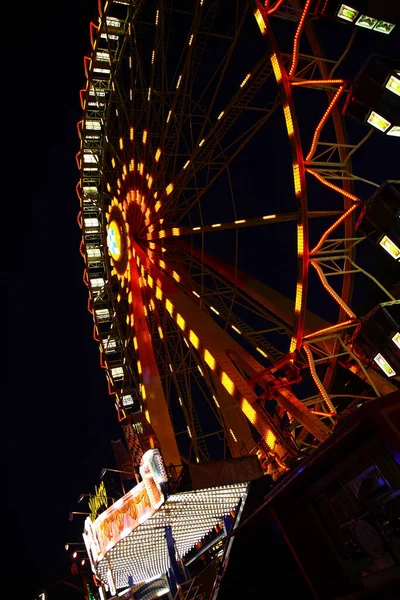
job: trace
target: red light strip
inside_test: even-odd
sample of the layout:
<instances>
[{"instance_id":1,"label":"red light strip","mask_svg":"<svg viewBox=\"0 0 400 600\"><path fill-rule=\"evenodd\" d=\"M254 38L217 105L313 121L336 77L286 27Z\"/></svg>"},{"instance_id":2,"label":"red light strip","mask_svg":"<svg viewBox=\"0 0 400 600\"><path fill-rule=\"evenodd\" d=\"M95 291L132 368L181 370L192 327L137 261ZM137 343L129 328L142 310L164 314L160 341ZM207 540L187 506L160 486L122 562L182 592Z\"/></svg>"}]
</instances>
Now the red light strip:
<instances>
[{"instance_id":1,"label":"red light strip","mask_svg":"<svg viewBox=\"0 0 400 600\"><path fill-rule=\"evenodd\" d=\"M307 161L311 160L315 152L316 147L318 142L320 133L336 103L341 95L345 87L344 82L343 83L334 96L329 105L322 118L316 128L313 138L310 150L308 154L305 159Z\"/></svg>"},{"instance_id":2,"label":"red light strip","mask_svg":"<svg viewBox=\"0 0 400 600\"><path fill-rule=\"evenodd\" d=\"M349 319L349 320L330 326L317 331L310 334L305 335L302 340L305 340L316 337L322 335L326 333L330 333L353 324L357 323L357 320L353 319Z\"/></svg>"},{"instance_id":3,"label":"red light strip","mask_svg":"<svg viewBox=\"0 0 400 600\"><path fill-rule=\"evenodd\" d=\"M347 305L333 289L328 283L322 269L319 264L315 261L311 260L310 262L317 272L324 287L328 291L332 297L339 305L344 311L347 315L353 319L356 319L356 315L352 311Z\"/></svg>"},{"instance_id":4,"label":"red light strip","mask_svg":"<svg viewBox=\"0 0 400 600\"><path fill-rule=\"evenodd\" d=\"M268 9L267 10L267 15L270 15L274 13L281 5L284 1L285 0L278 0L273 6ZM266 9L267 7L267 2L266 4Z\"/></svg>"},{"instance_id":5,"label":"red light strip","mask_svg":"<svg viewBox=\"0 0 400 600\"><path fill-rule=\"evenodd\" d=\"M307 0L302 13L297 29L294 39L293 47L292 60L291 66L289 72L289 76L293 75L297 66L298 58L298 51L299 39L302 32L304 21L308 11L311 1L312 0Z\"/></svg>"},{"instance_id":6,"label":"red light strip","mask_svg":"<svg viewBox=\"0 0 400 600\"><path fill-rule=\"evenodd\" d=\"M336 413L336 410L331 400L324 387L317 374L314 362L310 348L307 344L303 344L303 347L307 356L308 363L312 377L327 406L331 413Z\"/></svg>"}]
</instances>

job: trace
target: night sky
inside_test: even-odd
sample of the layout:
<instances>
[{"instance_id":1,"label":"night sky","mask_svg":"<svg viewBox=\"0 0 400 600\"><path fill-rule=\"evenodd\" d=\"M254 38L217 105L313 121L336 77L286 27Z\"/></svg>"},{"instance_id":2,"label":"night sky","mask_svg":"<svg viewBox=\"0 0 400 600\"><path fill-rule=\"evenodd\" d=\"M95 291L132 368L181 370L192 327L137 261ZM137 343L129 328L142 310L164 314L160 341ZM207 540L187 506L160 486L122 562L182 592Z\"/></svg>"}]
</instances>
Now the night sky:
<instances>
[{"instance_id":1,"label":"night sky","mask_svg":"<svg viewBox=\"0 0 400 600\"><path fill-rule=\"evenodd\" d=\"M14 13L7 16L4 55L2 135L5 164L2 180L6 187L2 201L3 259L3 327L7 330L3 348L6 382L2 395L2 445L6 474L2 497L4 509L1 514L6 526L3 536L3 596L15 592L15 599L28 600L48 584L70 576L71 557L64 549L65 542L80 541L84 517L77 514L71 523L67 513L87 510L84 502L77 504L80 493L93 493L103 467L116 468L111 443L121 436L116 414L107 391L106 378L99 365L99 353L92 337L93 320L87 309L87 289L82 281L83 261L79 251L81 233L76 221L79 205L75 190L79 175L75 159L79 147L76 124L81 117L79 91L84 85L83 57L89 50L89 22L97 17L97 3L93 0L67 2L53 3L51 9L37 4L16 5ZM72 589L58 583L48 600L75 597ZM383 50L393 54L397 42L385 40ZM67 580L80 586L79 577ZM392 179L395 174L393 155Z\"/></svg>"}]
</instances>

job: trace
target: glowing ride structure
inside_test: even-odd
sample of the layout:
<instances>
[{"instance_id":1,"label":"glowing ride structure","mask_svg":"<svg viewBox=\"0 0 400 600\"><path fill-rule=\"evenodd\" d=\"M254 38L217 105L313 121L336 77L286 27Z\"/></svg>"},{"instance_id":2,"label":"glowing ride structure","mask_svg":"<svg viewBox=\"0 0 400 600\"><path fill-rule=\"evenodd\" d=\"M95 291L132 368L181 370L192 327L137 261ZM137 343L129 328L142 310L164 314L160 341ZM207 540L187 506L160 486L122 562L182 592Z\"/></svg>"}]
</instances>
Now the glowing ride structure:
<instances>
[{"instance_id":1,"label":"glowing ride structure","mask_svg":"<svg viewBox=\"0 0 400 600\"><path fill-rule=\"evenodd\" d=\"M120 422L125 425L131 414L141 413L151 426L167 467L185 462L206 462L215 457L258 455L265 471L277 478L326 439L337 424L363 402L396 389L400 366L395 357L399 344L398 300L363 263L362 248L370 243L356 225L369 197L382 185L371 180L368 170L353 172L359 149L371 142L371 132L381 129L390 145L397 143L397 124L383 130L372 108L366 116L367 133L350 143L342 108L351 96L352 83L340 77L341 66L349 57L358 22L366 23L354 8L352 21L340 3L332 26L348 37L336 57L324 57L319 39L319 20L324 24L324 11L317 2L262 2L196 0L184 9L178 1L119 1L99 3L99 22L90 26L91 52L85 59L86 88L81 91L83 118L78 125L80 144L77 160L81 175L77 190L81 205L78 221L82 229L81 252L85 262L84 278L101 359ZM357 334L363 322L353 299L354 284L364 279L378 289L384 309L394 317L388 345L368 356L359 349ZM393 258L393 270L399 267L395 241L380 236L374 249L378 261L385 251ZM398 94L398 72L392 70L385 81L386 93ZM281 153L275 164L271 167L273 152ZM351 392L346 391L345 377L350 378Z\"/></svg>"},{"instance_id":2,"label":"glowing ride structure","mask_svg":"<svg viewBox=\"0 0 400 600\"><path fill-rule=\"evenodd\" d=\"M83 235L81 249L86 265L84 279L89 291L89 310L93 314L95 339L99 342L102 362L120 420L131 410L142 411L154 429L167 464L181 464L181 454L201 462L210 458L209 442L223 437L224 452L236 457L256 450L274 477L287 468L306 450L325 439L344 411L363 399L330 392L337 368L359 372L368 385L367 399L394 389L377 368L363 363L348 340L359 321L350 304L355 275L373 278L391 303L396 298L356 262L355 252L364 240L354 229L355 216L363 204L354 187L379 186L352 172L350 160L361 145L348 144L339 105L349 84L341 78L329 76L341 62L301 54L302 40L309 43L315 55L323 56L311 25L312 3L286 5L293 21L298 15L291 56L280 51L270 22L284 6L267 9L260 3L237 3L238 13L219 15L217 2L195 2L185 30L174 36L174 47L183 44L172 74L164 70L171 54L166 38L175 12L172 7L144 2L113 2L103 8L98 25L91 24L92 55L84 60L88 86L80 93L84 117L78 126L82 146L76 158L82 174L77 190L81 203L79 219ZM268 197L262 204L267 214L203 224L202 206L216 201L211 192L221 177L228 179L234 217L244 216L235 204L234 175L231 168L256 138L263 152L269 139L261 137L278 111L282 110L292 161L292 211L268 214ZM297 236L297 273L291 300L239 269L239 233L269 236L267 225L284 235L289 230ZM310 146L303 152L295 99L306 88L310 96L327 97L325 111L318 114ZM225 86L231 89L233 76L228 70L247 27L260 37L254 48L261 56L245 55L252 63L230 97L221 102ZM224 36L213 31L238 15L222 59L209 79L203 78L208 45L215 37L221 45ZM333 323L307 310L307 295L317 283L337 305L337 321ZM219 234L224 244L234 237L234 264L218 259L208 251ZM318 181L317 194L324 199L314 211L307 186L310 179ZM307 369L315 385L315 393L302 398L301 382ZM216 431L201 431L207 406ZM334 142L323 141L324 128L330 123ZM174 429L170 416L180 410L180 415ZM248 126L248 114L258 117ZM318 277L310 281L310 267ZM261 97L261 106L253 105Z\"/></svg>"}]
</instances>

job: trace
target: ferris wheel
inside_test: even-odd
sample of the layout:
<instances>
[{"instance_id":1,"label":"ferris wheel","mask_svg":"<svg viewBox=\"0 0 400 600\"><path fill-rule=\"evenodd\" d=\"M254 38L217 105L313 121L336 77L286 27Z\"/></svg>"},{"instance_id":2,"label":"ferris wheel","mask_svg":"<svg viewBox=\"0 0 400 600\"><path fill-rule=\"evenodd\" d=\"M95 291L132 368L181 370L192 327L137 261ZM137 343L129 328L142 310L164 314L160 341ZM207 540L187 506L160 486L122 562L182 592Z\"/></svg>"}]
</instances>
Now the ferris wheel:
<instances>
[{"instance_id":1,"label":"ferris wheel","mask_svg":"<svg viewBox=\"0 0 400 600\"><path fill-rule=\"evenodd\" d=\"M388 114L356 96L362 93L363 66L374 44L395 34L394 23L333 1L161 0L117 0L99 3L99 20L90 27L91 52L85 59L86 86L81 92L83 118L78 125L80 148L78 152L81 246L94 329L111 394L121 422L131 413L141 413L153 428L167 465L257 454L265 470L275 478L319 445L360 404L398 388L400 365L399 301L389 285L399 267L398 225L374 230L373 206L389 194L395 207L400 189L382 158L378 182L364 152L378 138L382 153L394 154L400 129L390 101L398 102L400 77L396 63L382 63L381 98L390 93ZM365 332L379 311L391 325L376 348ZM351 56L359 36L364 36L362 61L358 42L356 63ZM368 305L368 296L376 294L378 309Z\"/></svg>"}]
</instances>

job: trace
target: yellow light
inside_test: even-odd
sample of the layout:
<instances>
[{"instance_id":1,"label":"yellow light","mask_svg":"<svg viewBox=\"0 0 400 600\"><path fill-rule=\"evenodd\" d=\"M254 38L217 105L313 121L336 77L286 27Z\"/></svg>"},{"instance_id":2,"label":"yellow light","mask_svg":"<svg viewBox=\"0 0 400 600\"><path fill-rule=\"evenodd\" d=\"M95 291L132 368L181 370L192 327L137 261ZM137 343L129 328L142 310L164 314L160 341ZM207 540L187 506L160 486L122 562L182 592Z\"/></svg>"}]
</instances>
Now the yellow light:
<instances>
[{"instance_id":1,"label":"yellow light","mask_svg":"<svg viewBox=\"0 0 400 600\"><path fill-rule=\"evenodd\" d=\"M138 344L136 336L134 336L133 340L134 346L134 348L137 352L138 346Z\"/></svg>"},{"instance_id":2,"label":"yellow light","mask_svg":"<svg viewBox=\"0 0 400 600\"><path fill-rule=\"evenodd\" d=\"M130 127L130 140L133 140L134 138L134 128L132 127Z\"/></svg>"},{"instance_id":3,"label":"yellow light","mask_svg":"<svg viewBox=\"0 0 400 600\"><path fill-rule=\"evenodd\" d=\"M270 449L271 448L273 450L275 445L276 439L276 437L270 429L267 433L266 438L266 442Z\"/></svg>"},{"instance_id":4,"label":"yellow light","mask_svg":"<svg viewBox=\"0 0 400 600\"><path fill-rule=\"evenodd\" d=\"M295 192L296 196L300 194L301 190L300 171L299 166L297 163L293 163L293 173Z\"/></svg>"},{"instance_id":5,"label":"yellow light","mask_svg":"<svg viewBox=\"0 0 400 600\"><path fill-rule=\"evenodd\" d=\"M134 171L135 164L134 159L131 159L129 165L129 171Z\"/></svg>"},{"instance_id":6,"label":"yellow light","mask_svg":"<svg viewBox=\"0 0 400 600\"><path fill-rule=\"evenodd\" d=\"M123 148L123 138L119 138L119 146L122 151Z\"/></svg>"},{"instance_id":7,"label":"yellow light","mask_svg":"<svg viewBox=\"0 0 400 600\"><path fill-rule=\"evenodd\" d=\"M160 300L162 300L163 296L163 294L162 290L158 287L156 287L156 298Z\"/></svg>"},{"instance_id":8,"label":"yellow light","mask_svg":"<svg viewBox=\"0 0 400 600\"><path fill-rule=\"evenodd\" d=\"M190 160L186 161L186 162L183 167L183 169L186 169L189 164L190 164Z\"/></svg>"},{"instance_id":9,"label":"yellow light","mask_svg":"<svg viewBox=\"0 0 400 600\"><path fill-rule=\"evenodd\" d=\"M237 439L232 430L233 429L228 430L230 431L231 435L235 442L237 442Z\"/></svg>"},{"instance_id":10,"label":"yellow light","mask_svg":"<svg viewBox=\"0 0 400 600\"><path fill-rule=\"evenodd\" d=\"M224 372L222 372L221 377L221 382L229 394L233 395L235 391L236 388L233 382L228 375Z\"/></svg>"},{"instance_id":11,"label":"yellow light","mask_svg":"<svg viewBox=\"0 0 400 600\"><path fill-rule=\"evenodd\" d=\"M282 77L281 70L275 53L273 53L270 58L274 73L277 83L281 83Z\"/></svg>"},{"instance_id":12,"label":"yellow light","mask_svg":"<svg viewBox=\"0 0 400 600\"><path fill-rule=\"evenodd\" d=\"M172 182L167 186L166 190L166 194L168 195L173 191L174 187Z\"/></svg>"},{"instance_id":13,"label":"yellow light","mask_svg":"<svg viewBox=\"0 0 400 600\"><path fill-rule=\"evenodd\" d=\"M267 358L268 358L268 354L264 352L261 348L257 347L256 346L257 351L262 355Z\"/></svg>"},{"instance_id":14,"label":"yellow light","mask_svg":"<svg viewBox=\"0 0 400 600\"><path fill-rule=\"evenodd\" d=\"M142 369L140 360L138 360L137 363L137 367L139 375L143 374L142 373Z\"/></svg>"},{"instance_id":15,"label":"yellow light","mask_svg":"<svg viewBox=\"0 0 400 600\"><path fill-rule=\"evenodd\" d=\"M159 199L156 203L154 208L155 212L158 212L159 208L160 210L161 204L160 200Z\"/></svg>"},{"instance_id":16,"label":"yellow light","mask_svg":"<svg viewBox=\"0 0 400 600\"><path fill-rule=\"evenodd\" d=\"M296 292L295 307L295 311L296 313L300 312L302 304L302 292L303 286L301 282L298 282L296 286Z\"/></svg>"},{"instance_id":17,"label":"yellow light","mask_svg":"<svg viewBox=\"0 0 400 600\"><path fill-rule=\"evenodd\" d=\"M164 335L163 337L163 332L160 326L158 326L158 332L161 340L162 338L163 340Z\"/></svg>"},{"instance_id":18,"label":"yellow light","mask_svg":"<svg viewBox=\"0 0 400 600\"><path fill-rule=\"evenodd\" d=\"M255 410L251 405L246 399L242 397L240 401L240 406L245 415L253 425L256 425L257 419L257 414Z\"/></svg>"},{"instance_id":19,"label":"yellow light","mask_svg":"<svg viewBox=\"0 0 400 600\"><path fill-rule=\"evenodd\" d=\"M153 177L150 175L148 179L148 188L151 189L153 181Z\"/></svg>"},{"instance_id":20,"label":"yellow light","mask_svg":"<svg viewBox=\"0 0 400 600\"><path fill-rule=\"evenodd\" d=\"M172 231L172 235L175 236L179 236L180 234L180 228L173 228Z\"/></svg>"},{"instance_id":21,"label":"yellow light","mask_svg":"<svg viewBox=\"0 0 400 600\"><path fill-rule=\"evenodd\" d=\"M215 359L210 352L206 349L204 351L204 359L205 361L211 369L211 370L215 370L216 366L216 362Z\"/></svg>"},{"instance_id":22,"label":"yellow light","mask_svg":"<svg viewBox=\"0 0 400 600\"><path fill-rule=\"evenodd\" d=\"M173 313L174 307L170 300L167 298L165 302L165 306L168 312L171 314Z\"/></svg>"},{"instance_id":23,"label":"yellow light","mask_svg":"<svg viewBox=\"0 0 400 600\"><path fill-rule=\"evenodd\" d=\"M176 321L179 327L183 330L185 330L186 323L182 316L178 313L176 316Z\"/></svg>"},{"instance_id":24,"label":"yellow light","mask_svg":"<svg viewBox=\"0 0 400 600\"><path fill-rule=\"evenodd\" d=\"M292 118L290 109L288 105L284 105L284 115L286 123L288 134L290 136L292 136L294 132Z\"/></svg>"},{"instance_id":25,"label":"yellow light","mask_svg":"<svg viewBox=\"0 0 400 600\"><path fill-rule=\"evenodd\" d=\"M195 333L191 330L189 332L189 339L193 346L197 349L199 348L199 339Z\"/></svg>"},{"instance_id":26,"label":"yellow light","mask_svg":"<svg viewBox=\"0 0 400 600\"><path fill-rule=\"evenodd\" d=\"M262 15L259 9L257 9L254 14L257 23L259 27L262 34L264 35L266 31L266 26Z\"/></svg>"},{"instance_id":27,"label":"yellow light","mask_svg":"<svg viewBox=\"0 0 400 600\"><path fill-rule=\"evenodd\" d=\"M172 275L175 280L179 283L181 282L181 278L179 274L175 271L173 271Z\"/></svg>"},{"instance_id":28,"label":"yellow light","mask_svg":"<svg viewBox=\"0 0 400 600\"><path fill-rule=\"evenodd\" d=\"M148 410L146 408L145 413L146 420L150 423L151 422L150 419L150 415Z\"/></svg>"},{"instance_id":29,"label":"yellow light","mask_svg":"<svg viewBox=\"0 0 400 600\"><path fill-rule=\"evenodd\" d=\"M244 87L251 76L251 73L248 73L240 85L240 88L243 88Z\"/></svg>"},{"instance_id":30,"label":"yellow light","mask_svg":"<svg viewBox=\"0 0 400 600\"><path fill-rule=\"evenodd\" d=\"M367 120L367 122L379 130L383 132L388 131L386 130L390 127L391 123L383 117L377 113L373 111L372 110Z\"/></svg>"},{"instance_id":31,"label":"yellow light","mask_svg":"<svg viewBox=\"0 0 400 600\"><path fill-rule=\"evenodd\" d=\"M152 288L154 284L154 280L153 279L149 274L147 278L148 285Z\"/></svg>"},{"instance_id":32,"label":"yellow light","mask_svg":"<svg viewBox=\"0 0 400 600\"><path fill-rule=\"evenodd\" d=\"M155 161L158 162L161 155L161 148L158 148L155 155Z\"/></svg>"},{"instance_id":33,"label":"yellow light","mask_svg":"<svg viewBox=\"0 0 400 600\"><path fill-rule=\"evenodd\" d=\"M146 144L147 138L147 131L145 130L143 130L142 139L142 143L145 144Z\"/></svg>"},{"instance_id":34,"label":"yellow light","mask_svg":"<svg viewBox=\"0 0 400 600\"><path fill-rule=\"evenodd\" d=\"M212 224L213 229L214 228L221 227L221 223L215 223L217 224Z\"/></svg>"},{"instance_id":35,"label":"yellow light","mask_svg":"<svg viewBox=\"0 0 400 600\"><path fill-rule=\"evenodd\" d=\"M224 116L224 112L226 111L222 111L218 116L217 119L219 120Z\"/></svg>"},{"instance_id":36,"label":"yellow light","mask_svg":"<svg viewBox=\"0 0 400 600\"><path fill-rule=\"evenodd\" d=\"M297 244L298 256L301 257L303 256L304 248L304 235L303 226L302 224L298 224L297 229Z\"/></svg>"}]
</instances>

